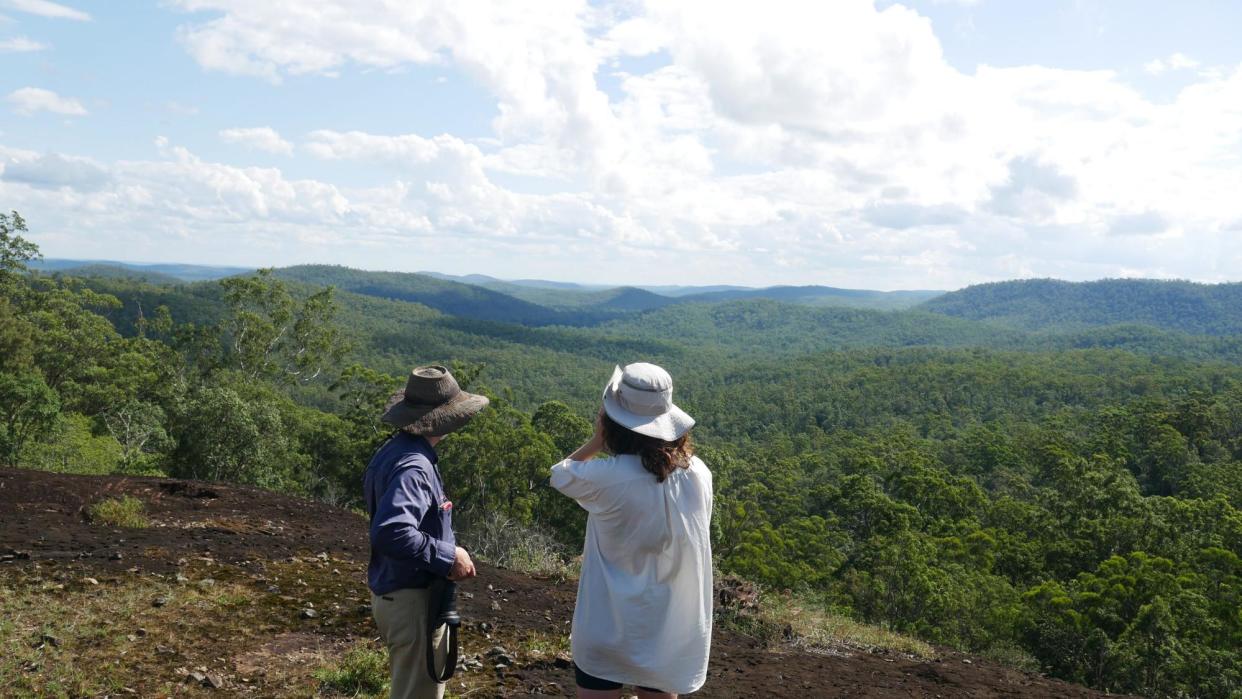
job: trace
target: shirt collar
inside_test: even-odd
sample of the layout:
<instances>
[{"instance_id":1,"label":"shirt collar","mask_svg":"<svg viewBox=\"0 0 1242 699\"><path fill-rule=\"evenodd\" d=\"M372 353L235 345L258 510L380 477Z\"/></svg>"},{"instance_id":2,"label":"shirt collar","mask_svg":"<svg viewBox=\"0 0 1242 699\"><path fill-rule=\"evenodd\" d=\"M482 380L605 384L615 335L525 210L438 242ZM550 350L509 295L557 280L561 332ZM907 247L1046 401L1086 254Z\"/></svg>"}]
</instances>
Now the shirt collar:
<instances>
[{"instance_id":1,"label":"shirt collar","mask_svg":"<svg viewBox=\"0 0 1242 699\"><path fill-rule=\"evenodd\" d=\"M409 442L410 448L421 453L434 465L438 463L438 455L435 449L427 439L421 435L411 435L405 432L401 432L401 436Z\"/></svg>"}]
</instances>

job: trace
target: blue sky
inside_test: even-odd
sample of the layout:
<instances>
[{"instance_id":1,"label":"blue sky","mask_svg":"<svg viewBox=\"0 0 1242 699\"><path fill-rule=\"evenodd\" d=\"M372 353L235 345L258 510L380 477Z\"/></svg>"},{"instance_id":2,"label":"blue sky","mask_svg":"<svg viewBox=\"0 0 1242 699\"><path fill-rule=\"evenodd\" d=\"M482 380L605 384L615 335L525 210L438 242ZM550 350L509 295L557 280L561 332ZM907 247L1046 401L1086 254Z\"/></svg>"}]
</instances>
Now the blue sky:
<instances>
[{"instance_id":1,"label":"blue sky","mask_svg":"<svg viewBox=\"0 0 1242 699\"><path fill-rule=\"evenodd\" d=\"M244 265L332 262L372 269L421 270L618 283L812 283L871 288L954 288L977 282L1035 276L1081 279L1122 276L1239 280L1242 257L1242 49L1230 31L1242 24L1242 4L1230 2L1011 2L1003 0L729 4L698 2L429 2L181 0L148 3L0 0L0 208L21 211L47 256Z\"/></svg>"}]
</instances>

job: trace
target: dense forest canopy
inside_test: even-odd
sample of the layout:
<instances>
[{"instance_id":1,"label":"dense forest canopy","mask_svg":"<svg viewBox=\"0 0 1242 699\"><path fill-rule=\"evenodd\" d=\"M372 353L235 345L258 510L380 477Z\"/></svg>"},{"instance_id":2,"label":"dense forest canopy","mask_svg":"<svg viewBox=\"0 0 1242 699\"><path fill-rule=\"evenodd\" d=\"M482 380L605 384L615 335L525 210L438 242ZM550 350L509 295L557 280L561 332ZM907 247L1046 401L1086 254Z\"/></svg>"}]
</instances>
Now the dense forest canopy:
<instances>
[{"instance_id":1,"label":"dense forest canopy","mask_svg":"<svg viewBox=\"0 0 1242 699\"><path fill-rule=\"evenodd\" d=\"M1139 279L1114 279L1077 283L1048 279L1033 279L977 285L932 299L922 306L927 310L975 320L988 320L1023 329L1064 329L1128 323L1138 323L1166 329L1204 335L1237 335L1242 332L1242 283L1222 284L1202 284L1183 281L1163 281Z\"/></svg>"},{"instance_id":2,"label":"dense forest canopy","mask_svg":"<svg viewBox=\"0 0 1242 699\"><path fill-rule=\"evenodd\" d=\"M493 406L441 445L445 475L464 520L496 512L560 538L570 552L580 544L584 514L544 485L547 467L583 440L611 365L644 359L667 365L677 380L677 400L699 420L694 439L717 480L714 544L719 569L803 595L835 611L1104 689L1167 697L1237 697L1242 690L1242 373L1236 289L1161 282L1101 282L1097 287L1032 281L976 287L903 311L829 307L751 298L642 306L643 295L595 293L597 303L554 302L555 289L537 289L546 304L426 275L383 275L331 267L300 267L191 283L89 270L69 274L28 269L38 253L19 214L0 215L0 463L25 467L100 473L156 473L248 483L356 506L362 467L386 434L376 420L384 400L414 363L449 362L464 387L491 395Z\"/></svg>"}]
</instances>

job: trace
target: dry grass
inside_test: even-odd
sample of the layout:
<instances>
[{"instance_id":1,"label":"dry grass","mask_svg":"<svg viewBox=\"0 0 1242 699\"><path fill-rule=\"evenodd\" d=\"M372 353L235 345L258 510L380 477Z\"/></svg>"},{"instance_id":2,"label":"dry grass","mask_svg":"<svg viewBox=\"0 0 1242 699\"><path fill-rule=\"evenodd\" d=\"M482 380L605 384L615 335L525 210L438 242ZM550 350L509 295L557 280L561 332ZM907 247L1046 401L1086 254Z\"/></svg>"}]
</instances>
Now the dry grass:
<instances>
[{"instance_id":1,"label":"dry grass","mask_svg":"<svg viewBox=\"0 0 1242 699\"><path fill-rule=\"evenodd\" d=\"M813 601L790 594L766 594L761 597L759 616L768 623L779 625L787 639L795 645L811 651L837 651L851 649L869 652L882 651L893 652L924 659L937 657L934 648L925 642L882 627L862 623L845 616L829 612Z\"/></svg>"},{"instance_id":2,"label":"dry grass","mask_svg":"<svg viewBox=\"0 0 1242 699\"><path fill-rule=\"evenodd\" d=\"M127 495L117 498L109 498L93 504L88 511L90 519L93 523L109 526L131 528L144 528L150 525L145 513L145 505L140 499Z\"/></svg>"},{"instance_id":3,"label":"dry grass","mask_svg":"<svg viewBox=\"0 0 1242 699\"><path fill-rule=\"evenodd\" d=\"M715 611L716 625L772 646L792 646L808 652L847 655L855 652L900 654L911 658L934 659L937 655L933 647L925 642L880 626L863 623L842 614L832 612L820 601L809 595L788 592L778 593L762 590L747 582L730 587L728 577L722 580L727 590L740 590L737 601L725 604Z\"/></svg>"},{"instance_id":4,"label":"dry grass","mask_svg":"<svg viewBox=\"0 0 1242 699\"><path fill-rule=\"evenodd\" d=\"M460 538L469 549L472 556L490 564L528 574L552 576L562 580L578 577L579 567L576 561L572 561L564 547L552 537L535 529L523 526L500 514L489 513L482 516L460 522Z\"/></svg>"}]
</instances>

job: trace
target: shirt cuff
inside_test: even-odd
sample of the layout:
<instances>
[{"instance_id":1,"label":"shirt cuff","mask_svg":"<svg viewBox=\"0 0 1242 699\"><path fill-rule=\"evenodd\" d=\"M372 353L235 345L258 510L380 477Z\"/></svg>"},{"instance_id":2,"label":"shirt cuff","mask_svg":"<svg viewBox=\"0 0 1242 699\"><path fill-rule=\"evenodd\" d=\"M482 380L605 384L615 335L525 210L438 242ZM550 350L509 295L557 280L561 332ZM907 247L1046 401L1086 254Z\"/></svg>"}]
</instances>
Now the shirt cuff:
<instances>
[{"instance_id":1,"label":"shirt cuff","mask_svg":"<svg viewBox=\"0 0 1242 699\"><path fill-rule=\"evenodd\" d=\"M456 545L444 540L434 540L435 555L430 563L430 567L433 573L441 577L447 577L455 561L456 555Z\"/></svg>"}]
</instances>

